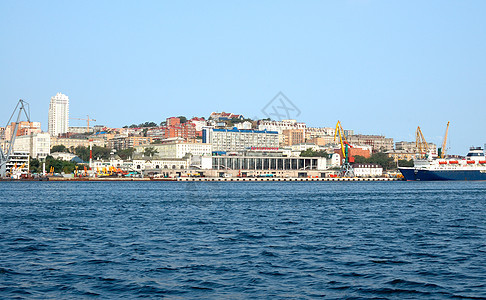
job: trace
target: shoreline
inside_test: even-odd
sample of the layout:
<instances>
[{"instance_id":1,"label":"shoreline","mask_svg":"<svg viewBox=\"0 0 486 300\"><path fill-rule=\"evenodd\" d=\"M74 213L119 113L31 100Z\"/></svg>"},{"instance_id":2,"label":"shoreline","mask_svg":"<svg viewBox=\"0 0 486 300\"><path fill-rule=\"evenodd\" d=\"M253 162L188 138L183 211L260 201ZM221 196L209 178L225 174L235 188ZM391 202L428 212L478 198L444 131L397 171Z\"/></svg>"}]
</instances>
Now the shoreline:
<instances>
[{"instance_id":1,"label":"shoreline","mask_svg":"<svg viewBox=\"0 0 486 300\"><path fill-rule=\"evenodd\" d=\"M401 178L386 178L382 177L374 178L258 178L246 177L230 178L208 177L191 177L169 178L148 178L150 177L142 178L73 178L51 177L46 178L18 179L0 179L0 181L17 182L47 181L52 182L151 182L156 181L179 182L304 182L312 181L329 182L356 181L383 181L387 182L396 181L406 181Z\"/></svg>"}]
</instances>

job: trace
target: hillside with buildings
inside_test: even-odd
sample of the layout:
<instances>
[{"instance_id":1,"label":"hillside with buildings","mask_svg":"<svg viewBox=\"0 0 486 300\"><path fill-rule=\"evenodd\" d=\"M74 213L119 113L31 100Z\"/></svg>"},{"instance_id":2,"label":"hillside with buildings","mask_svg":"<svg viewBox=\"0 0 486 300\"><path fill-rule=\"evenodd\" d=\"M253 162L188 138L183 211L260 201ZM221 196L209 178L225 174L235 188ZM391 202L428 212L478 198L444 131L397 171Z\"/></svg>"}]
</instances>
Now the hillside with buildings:
<instances>
[{"instance_id":1,"label":"hillside with buildings","mask_svg":"<svg viewBox=\"0 0 486 300\"><path fill-rule=\"evenodd\" d=\"M161 176L188 176L194 172L219 176L226 172L234 176L256 176L268 174L294 176L326 176L326 171L339 169L344 160L342 146L336 136L336 127L309 127L305 122L294 120L254 120L246 118L241 114L224 112L213 112L207 117L168 116L156 122L148 122L117 128L99 124L88 116L87 119L71 118L86 121L86 126L70 126L69 96L57 92L49 101L47 132L42 132L40 122L30 121L8 124L0 129L1 148L6 150L17 126L15 142L13 148L14 159L8 163L9 172L14 168L20 168L25 172L48 172L37 167L48 158L74 163L70 168L46 166L48 170L59 173L73 169L75 165L82 165L84 169L99 172L108 168ZM349 144L348 157L350 163L354 163L355 158L372 160L374 154L379 153L384 154L391 161L410 161L417 153L416 143L411 141L394 142L393 138L374 134L368 135L356 134L354 130L343 130L345 138ZM368 170L363 173L372 176L381 175L383 167L389 168L394 166L387 162L387 167L369 163ZM437 155L437 146L429 143L430 155ZM29 167L34 159L34 167ZM94 156L93 146L96 150Z\"/></svg>"}]
</instances>

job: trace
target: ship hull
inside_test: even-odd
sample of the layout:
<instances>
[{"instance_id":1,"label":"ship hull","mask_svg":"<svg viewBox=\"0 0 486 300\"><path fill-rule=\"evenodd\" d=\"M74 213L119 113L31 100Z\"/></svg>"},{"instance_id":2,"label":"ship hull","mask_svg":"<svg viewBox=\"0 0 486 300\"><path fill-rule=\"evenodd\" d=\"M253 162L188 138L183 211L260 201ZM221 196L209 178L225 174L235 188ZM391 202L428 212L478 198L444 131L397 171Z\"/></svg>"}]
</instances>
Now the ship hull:
<instances>
[{"instance_id":1,"label":"ship hull","mask_svg":"<svg viewBox=\"0 0 486 300\"><path fill-rule=\"evenodd\" d=\"M404 177L408 181L486 181L486 170L432 170L428 169L408 168L398 168Z\"/></svg>"}]
</instances>

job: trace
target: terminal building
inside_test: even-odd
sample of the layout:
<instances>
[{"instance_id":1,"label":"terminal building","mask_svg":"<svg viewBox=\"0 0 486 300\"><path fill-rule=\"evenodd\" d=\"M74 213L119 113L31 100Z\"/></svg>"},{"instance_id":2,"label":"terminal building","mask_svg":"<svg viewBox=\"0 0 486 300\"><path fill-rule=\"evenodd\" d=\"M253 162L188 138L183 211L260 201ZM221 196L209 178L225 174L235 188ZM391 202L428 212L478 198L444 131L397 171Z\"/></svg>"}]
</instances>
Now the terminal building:
<instances>
[{"instance_id":1,"label":"terminal building","mask_svg":"<svg viewBox=\"0 0 486 300\"><path fill-rule=\"evenodd\" d=\"M229 152L239 152L244 151L253 147L278 148L279 144L279 135L277 131L257 130L249 130L233 128L234 129L226 129L204 128L202 138L204 143L211 144L213 153L222 151Z\"/></svg>"}]
</instances>

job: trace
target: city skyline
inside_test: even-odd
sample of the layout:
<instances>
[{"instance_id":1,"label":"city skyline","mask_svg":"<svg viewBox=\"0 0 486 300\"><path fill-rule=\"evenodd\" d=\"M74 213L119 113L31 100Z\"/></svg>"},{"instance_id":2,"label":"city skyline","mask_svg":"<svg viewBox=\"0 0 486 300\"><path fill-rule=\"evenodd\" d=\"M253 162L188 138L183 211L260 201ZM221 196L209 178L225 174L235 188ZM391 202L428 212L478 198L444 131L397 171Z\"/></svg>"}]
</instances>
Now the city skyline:
<instances>
[{"instance_id":1,"label":"city skyline","mask_svg":"<svg viewBox=\"0 0 486 300\"><path fill-rule=\"evenodd\" d=\"M231 4L222 2L203 4L188 2L184 3L146 2L144 6L128 3L106 2L83 4L55 2L47 8L40 3L14 2L0 4L0 34L6 45L14 45L0 50L0 90L5 109L0 114L5 123L17 100L21 98L31 103L31 120L42 122L45 131L47 123L48 99L58 91L69 96L72 118L88 115L98 120L97 124L116 127L148 121L159 122L170 116L207 116L214 111L229 111L251 117L266 118L262 110L281 90L302 113L295 119L317 127L333 127L339 119L345 128L364 134L382 134L397 141L413 141L416 127L420 125L428 141L440 145L447 121L451 121L449 152L464 155L470 146L482 146L486 141L480 106L484 103L485 87L481 84L485 78L486 60L484 56L486 22L481 14L486 5L478 0L466 4L449 1L401 4L376 1L346 1L338 3L308 2L304 5L288 2ZM26 21L19 24L13 19L19 16ZM72 125L85 125L81 121Z\"/></svg>"}]
</instances>

